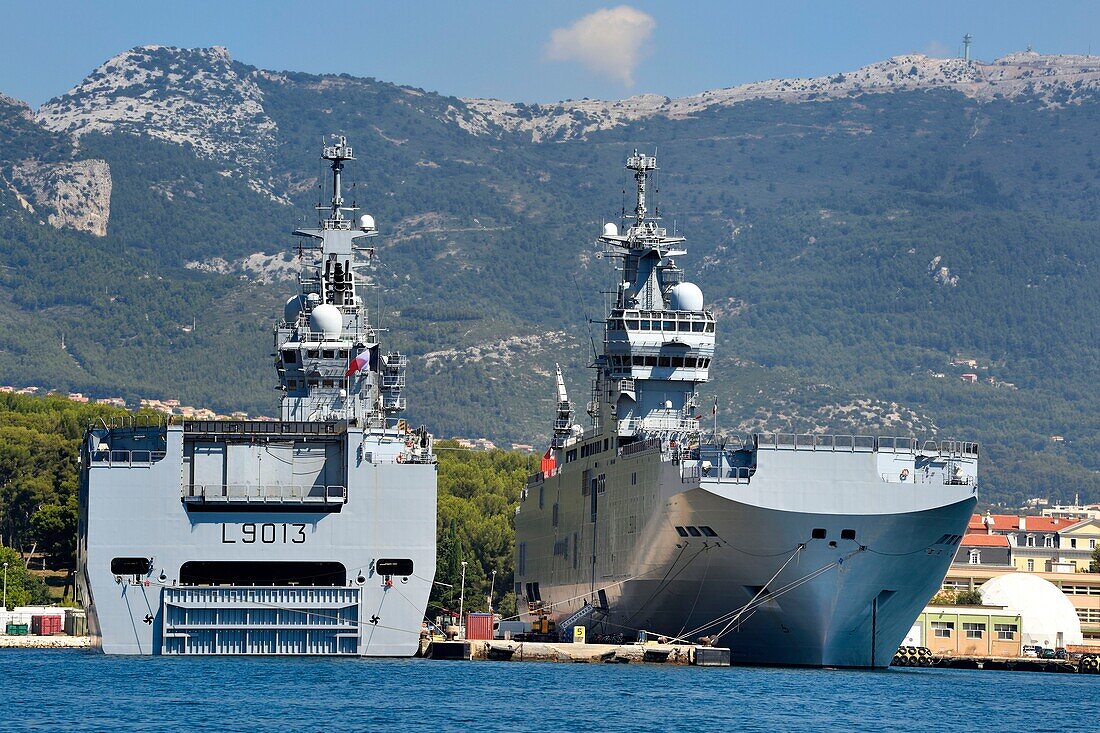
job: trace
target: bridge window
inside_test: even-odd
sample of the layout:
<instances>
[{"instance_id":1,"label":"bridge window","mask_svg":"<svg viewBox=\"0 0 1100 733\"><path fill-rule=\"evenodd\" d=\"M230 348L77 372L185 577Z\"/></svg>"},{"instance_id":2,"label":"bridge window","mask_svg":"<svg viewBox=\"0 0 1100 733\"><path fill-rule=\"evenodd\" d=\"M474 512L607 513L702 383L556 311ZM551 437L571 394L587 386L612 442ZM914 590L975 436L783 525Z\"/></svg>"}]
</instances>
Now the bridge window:
<instances>
[{"instance_id":1,"label":"bridge window","mask_svg":"<svg viewBox=\"0 0 1100 733\"><path fill-rule=\"evenodd\" d=\"M689 536L687 531L684 527L680 526L676 526L675 528L680 537L687 537Z\"/></svg>"},{"instance_id":2,"label":"bridge window","mask_svg":"<svg viewBox=\"0 0 1100 733\"><path fill-rule=\"evenodd\" d=\"M844 529L841 533L841 539L846 540L855 540L856 536L855 530L851 529Z\"/></svg>"},{"instance_id":3,"label":"bridge window","mask_svg":"<svg viewBox=\"0 0 1100 733\"><path fill-rule=\"evenodd\" d=\"M686 527L686 528L691 536L698 537L702 534L697 527L691 526Z\"/></svg>"},{"instance_id":4,"label":"bridge window","mask_svg":"<svg viewBox=\"0 0 1100 733\"><path fill-rule=\"evenodd\" d=\"M704 536L711 537L718 537L717 533L709 526L700 526L699 528L702 532Z\"/></svg>"},{"instance_id":5,"label":"bridge window","mask_svg":"<svg viewBox=\"0 0 1100 733\"><path fill-rule=\"evenodd\" d=\"M813 528L811 535L812 539L825 539L827 536L827 530L823 528Z\"/></svg>"},{"instance_id":6,"label":"bridge window","mask_svg":"<svg viewBox=\"0 0 1100 733\"><path fill-rule=\"evenodd\" d=\"M283 350L283 361L288 364L292 364L296 363L297 359L297 355L296 351L292 350Z\"/></svg>"}]
</instances>

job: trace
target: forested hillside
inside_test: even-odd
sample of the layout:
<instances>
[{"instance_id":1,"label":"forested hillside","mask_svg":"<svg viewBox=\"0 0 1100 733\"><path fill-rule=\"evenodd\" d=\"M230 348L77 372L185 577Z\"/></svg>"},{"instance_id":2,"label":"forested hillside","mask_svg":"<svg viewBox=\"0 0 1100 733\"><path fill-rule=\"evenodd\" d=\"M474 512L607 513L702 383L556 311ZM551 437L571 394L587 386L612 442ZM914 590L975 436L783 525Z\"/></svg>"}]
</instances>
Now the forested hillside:
<instances>
[{"instance_id":1,"label":"forested hillside","mask_svg":"<svg viewBox=\"0 0 1100 733\"><path fill-rule=\"evenodd\" d=\"M1097 72L1083 58L1029 57L962 71L916 57L865 73L803 83L768 82L767 94L734 90L650 105L646 99L540 107L451 98L370 79L264 71L230 59L225 51L148 48L112 58L68 94L35 111L0 98L0 383L39 385L102 395L173 397L225 411L273 412L278 395L270 359L272 323L291 291L292 228L312 219L323 176L317 157L323 134L346 133L360 160L349 164L350 196L381 225L371 314L392 346L410 352L409 417L440 434L542 444L550 431L553 363L561 362L575 401L586 401L590 338L601 339L602 290L617 277L592 243L604 221L617 221L624 199L623 159L635 147L657 151L661 169L657 199L666 224L687 235L690 254L680 262L719 318L715 379L703 393L719 397L722 430L830 430L965 437L983 442L982 499L1015 504L1030 496L1100 500L1100 299L1095 298L1100 254Z\"/></svg>"}]
</instances>

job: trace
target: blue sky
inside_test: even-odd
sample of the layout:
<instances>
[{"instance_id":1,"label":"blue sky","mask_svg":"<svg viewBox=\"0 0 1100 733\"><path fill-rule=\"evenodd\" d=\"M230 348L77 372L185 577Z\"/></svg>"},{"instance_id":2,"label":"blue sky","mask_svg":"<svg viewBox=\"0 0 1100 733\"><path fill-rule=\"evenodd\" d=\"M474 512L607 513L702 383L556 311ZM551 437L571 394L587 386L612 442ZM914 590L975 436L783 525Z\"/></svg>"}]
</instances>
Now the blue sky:
<instances>
[{"instance_id":1,"label":"blue sky","mask_svg":"<svg viewBox=\"0 0 1100 733\"><path fill-rule=\"evenodd\" d=\"M485 96L528 102L587 97L619 98L643 91L675 96L762 79L835 73L909 51L955 56L965 31L974 35L973 56L987 60L1030 45L1043 53L1100 53L1100 3L1094 0L1047 2L936 0L819 2L776 0L747 2L639 0L625 3L558 0L537 2L463 1L293 2L237 0L114 1L103 3L0 0L0 91L36 105L68 90L100 63L126 48L143 44L228 47L235 59L263 68L312 72L346 72L460 96ZM598 11L624 6L628 9L608 16Z\"/></svg>"}]
</instances>

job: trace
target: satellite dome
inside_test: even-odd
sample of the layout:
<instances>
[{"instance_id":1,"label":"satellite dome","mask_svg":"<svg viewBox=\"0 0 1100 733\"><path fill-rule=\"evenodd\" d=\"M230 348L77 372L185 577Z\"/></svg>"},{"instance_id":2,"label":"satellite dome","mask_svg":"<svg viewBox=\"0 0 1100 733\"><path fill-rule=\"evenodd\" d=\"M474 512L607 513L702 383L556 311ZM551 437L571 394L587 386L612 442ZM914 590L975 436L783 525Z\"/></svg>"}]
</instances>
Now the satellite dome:
<instances>
[{"instance_id":1,"label":"satellite dome","mask_svg":"<svg viewBox=\"0 0 1100 733\"><path fill-rule=\"evenodd\" d=\"M1072 604L1054 584L1036 575L1020 572L1004 574L993 578L982 585L979 590L984 605L1004 606L1020 614L1023 645L1040 645L1049 648L1083 643L1080 620Z\"/></svg>"},{"instance_id":2,"label":"satellite dome","mask_svg":"<svg viewBox=\"0 0 1100 733\"><path fill-rule=\"evenodd\" d=\"M689 282L682 282L672 288L669 292L669 299L671 310L692 311L698 311L703 309L703 294L698 286Z\"/></svg>"},{"instance_id":3,"label":"satellite dome","mask_svg":"<svg viewBox=\"0 0 1100 733\"><path fill-rule=\"evenodd\" d=\"M603 236L607 237L611 237L618 236L618 230L617 226L613 223L604 223L603 230Z\"/></svg>"},{"instance_id":4,"label":"satellite dome","mask_svg":"<svg viewBox=\"0 0 1100 733\"><path fill-rule=\"evenodd\" d=\"M342 332L343 316L336 306L329 304L320 304L313 309L310 315L310 329L315 332L322 332L325 338L331 340L338 339Z\"/></svg>"},{"instance_id":5,"label":"satellite dome","mask_svg":"<svg viewBox=\"0 0 1100 733\"><path fill-rule=\"evenodd\" d=\"M376 227L374 218L371 215L365 214L360 217L360 228L365 231L374 230Z\"/></svg>"},{"instance_id":6,"label":"satellite dome","mask_svg":"<svg viewBox=\"0 0 1100 733\"><path fill-rule=\"evenodd\" d=\"M284 321L288 323L292 323L296 321L298 316L303 309L303 301L301 295L295 295L287 300L284 306Z\"/></svg>"}]
</instances>

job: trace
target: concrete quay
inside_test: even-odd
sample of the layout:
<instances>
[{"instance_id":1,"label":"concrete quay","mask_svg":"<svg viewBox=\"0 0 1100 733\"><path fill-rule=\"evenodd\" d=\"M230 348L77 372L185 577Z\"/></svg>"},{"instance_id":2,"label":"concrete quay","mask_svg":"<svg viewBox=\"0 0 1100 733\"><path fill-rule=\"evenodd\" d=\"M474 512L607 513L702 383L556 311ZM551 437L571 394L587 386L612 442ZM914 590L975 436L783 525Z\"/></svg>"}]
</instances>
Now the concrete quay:
<instances>
[{"instance_id":1,"label":"concrete quay","mask_svg":"<svg viewBox=\"0 0 1100 733\"><path fill-rule=\"evenodd\" d=\"M730 667L730 650L725 648L706 647L686 645L638 644L611 645L607 644L502 641L504 640L426 641L421 644L421 656L431 659L581 663L639 663Z\"/></svg>"},{"instance_id":2,"label":"concrete quay","mask_svg":"<svg viewBox=\"0 0 1100 733\"><path fill-rule=\"evenodd\" d=\"M21 635L0 635L0 649L82 649L91 647L91 638L87 636L69 636L65 635L49 636Z\"/></svg>"}]
</instances>

